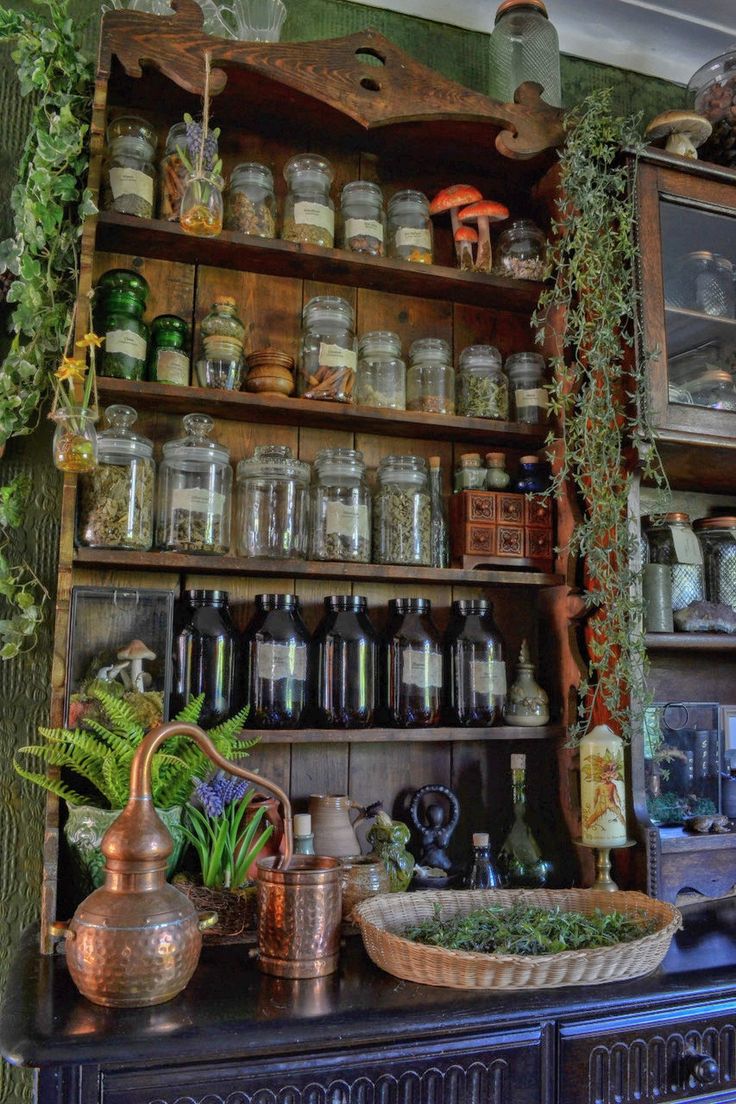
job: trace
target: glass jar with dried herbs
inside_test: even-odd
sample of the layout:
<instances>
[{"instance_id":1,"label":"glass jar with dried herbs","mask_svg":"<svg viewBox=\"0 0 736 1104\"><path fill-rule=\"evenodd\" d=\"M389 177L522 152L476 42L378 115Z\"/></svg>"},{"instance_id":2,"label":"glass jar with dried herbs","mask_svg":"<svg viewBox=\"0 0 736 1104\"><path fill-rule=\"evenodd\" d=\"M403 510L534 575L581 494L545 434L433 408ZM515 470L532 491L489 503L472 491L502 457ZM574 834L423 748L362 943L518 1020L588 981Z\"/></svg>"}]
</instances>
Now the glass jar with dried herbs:
<instances>
[{"instance_id":1,"label":"glass jar with dried herbs","mask_svg":"<svg viewBox=\"0 0 736 1104\"><path fill-rule=\"evenodd\" d=\"M291 158L283 169L284 177L288 185L288 191L285 199L282 235L283 240L302 243L309 243L329 248L333 248L335 227L334 203L330 195L330 186L334 177L333 168L326 159L314 154L303 154Z\"/></svg>"},{"instance_id":2,"label":"glass jar with dried herbs","mask_svg":"<svg viewBox=\"0 0 736 1104\"><path fill-rule=\"evenodd\" d=\"M163 445L163 460L160 466L157 517L157 544L164 550L192 553L224 554L229 547L232 480L228 449L210 438L215 421L208 415L192 413L183 418L185 435Z\"/></svg>"},{"instance_id":3,"label":"glass jar with dried herbs","mask_svg":"<svg viewBox=\"0 0 736 1104\"><path fill-rule=\"evenodd\" d=\"M301 397L318 400L348 403L354 402L355 394L354 388L357 365L357 356L353 308L345 299L332 296L318 296L311 299L304 308L299 367L298 390Z\"/></svg>"},{"instance_id":4,"label":"glass jar with dried herbs","mask_svg":"<svg viewBox=\"0 0 736 1104\"><path fill-rule=\"evenodd\" d=\"M77 526L78 543L88 547L149 551L153 541L154 494L155 467L152 442L131 429L138 415L132 407L115 404L105 410L107 428L98 434L98 465L91 471L80 475Z\"/></svg>"},{"instance_id":5,"label":"glass jar with dried herbs","mask_svg":"<svg viewBox=\"0 0 736 1104\"><path fill-rule=\"evenodd\" d=\"M237 546L239 555L252 558L286 559L293 558L304 559L307 553L310 465L293 457L290 446L263 445L255 447L253 456L240 461L237 468Z\"/></svg>"},{"instance_id":6,"label":"glass jar with dried herbs","mask_svg":"<svg viewBox=\"0 0 736 1104\"><path fill-rule=\"evenodd\" d=\"M97 333L105 337L100 366L100 375L131 380L144 379L146 368L149 331L147 324L142 320L149 293L149 287L146 279L134 270L114 269L104 273L98 282L96 298Z\"/></svg>"},{"instance_id":7,"label":"glass jar with dried herbs","mask_svg":"<svg viewBox=\"0 0 736 1104\"><path fill-rule=\"evenodd\" d=\"M268 239L274 239L276 229L274 184L272 172L267 166L256 162L243 162L234 168L231 175L226 200L224 229Z\"/></svg>"},{"instance_id":8,"label":"glass jar with dried herbs","mask_svg":"<svg viewBox=\"0 0 736 1104\"><path fill-rule=\"evenodd\" d=\"M393 258L404 260L414 263L431 264L433 260L433 234L431 218L429 212L429 200L422 192L406 189L394 194L388 204L388 255Z\"/></svg>"},{"instance_id":9,"label":"glass jar with dried herbs","mask_svg":"<svg viewBox=\"0 0 736 1104\"><path fill-rule=\"evenodd\" d=\"M342 233L342 244L345 249L355 253L360 253L375 256L384 256L385 251L386 221L381 188L376 184L366 181L352 181L344 186L341 197Z\"/></svg>"},{"instance_id":10,"label":"glass jar with dried herbs","mask_svg":"<svg viewBox=\"0 0 736 1104\"><path fill-rule=\"evenodd\" d=\"M409 353L410 361L407 373L407 409L431 413L455 414L455 373L449 345L444 339L424 338L413 341Z\"/></svg>"},{"instance_id":11,"label":"glass jar with dried herbs","mask_svg":"<svg viewBox=\"0 0 736 1104\"><path fill-rule=\"evenodd\" d=\"M378 485L374 498L374 558L377 563L386 564L431 565L431 506L426 463L422 458L411 455L390 455L381 460L377 471Z\"/></svg>"},{"instance_id":12,"label":"glass jar with dried herbs","mask_svg":"<svg viewBox=\"0 0 736 1104\"><path fill-rule=\"evenodd\" d=\"M498 349L489 345L472 345L462 350L459 360L458 387L458 413L465 416L472 417L507 420L509 409L508 380L502 369L502 359Z\"/></svg>"},{"instance_id":13,"label":"glass jar with dried herbs","mask_svg":"<svg viewBox=\"0 0 736 1104\"><path fill-rule=\"evenodd\" d=\"M125 115L111 121L107 131L107 156L103 176L102 209L149 219L154 216L154 188L156 173L154 162L156 136L153 127L146 120L136 116Z\"/></svg>"},{"instance_id":14,"label":"glass jar with dried herbs","mask_svg":"<svg viewBox=\"0 0 736 1104\"><path fill-rule=\"evenodd\" d=\"M370 563L371 556L371 496L365 477L365 465L361 451L342 448L322 449L317 455L314 464L316 477L312 491L310 557L316 560Z\"/></svg>"}]
</instances>

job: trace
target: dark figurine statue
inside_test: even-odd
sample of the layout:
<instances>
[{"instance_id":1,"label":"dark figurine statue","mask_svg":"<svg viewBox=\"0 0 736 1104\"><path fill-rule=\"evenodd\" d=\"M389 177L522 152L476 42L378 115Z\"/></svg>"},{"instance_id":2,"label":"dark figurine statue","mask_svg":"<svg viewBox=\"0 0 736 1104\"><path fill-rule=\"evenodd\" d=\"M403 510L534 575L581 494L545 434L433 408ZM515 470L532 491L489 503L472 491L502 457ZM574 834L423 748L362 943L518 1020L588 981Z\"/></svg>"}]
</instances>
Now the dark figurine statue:
<instances>
[{"instance_id":1,"label":"dark figurine statue","mask_svg":"<svg viewBox=\"0 0 736 1104\"><path fill-rule=\"evenodd\" d=\"M419 861L422 866L438 868L450 872L453 866L446 849L459 820L460 808L458 797L447 787L438 784L423 786L414 794L409 811L410 819L420 834L422 849ZM424 806L425 795L437 795L445 799L447 805L434 803Z\"/></svg>"}]
</instances>

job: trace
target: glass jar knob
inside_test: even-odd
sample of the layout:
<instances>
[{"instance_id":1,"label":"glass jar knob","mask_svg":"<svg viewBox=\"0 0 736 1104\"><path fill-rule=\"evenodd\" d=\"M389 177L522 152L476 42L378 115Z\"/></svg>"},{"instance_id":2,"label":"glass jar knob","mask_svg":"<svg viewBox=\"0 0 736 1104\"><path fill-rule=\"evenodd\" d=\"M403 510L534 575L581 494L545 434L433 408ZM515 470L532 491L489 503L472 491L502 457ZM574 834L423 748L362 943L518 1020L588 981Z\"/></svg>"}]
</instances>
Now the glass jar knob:
<instances>
[{"instance_id":1,"label":"glass jar knob","mask_svg":"<svg viewBox=\"0 0 736 1104\"><path fill-rule=\"evenodd\" d=\"M191 436L200 441L210 437L214 426L214 420L210 415L196 413L192 413L183 417L183 423L184 427Z\"/></svg>"},{"instance_id":2,"label":"glass jar knob","mask_svg":"<svg viewBox=\"0 0 736 1104\"><path fill-rule=\"evenodd\" d=\"M121 430L129 430L137 419L137 413L132 407L122 404L109 405L105 410L105 419L110 427Z\"/></svg>"}]
</instances>

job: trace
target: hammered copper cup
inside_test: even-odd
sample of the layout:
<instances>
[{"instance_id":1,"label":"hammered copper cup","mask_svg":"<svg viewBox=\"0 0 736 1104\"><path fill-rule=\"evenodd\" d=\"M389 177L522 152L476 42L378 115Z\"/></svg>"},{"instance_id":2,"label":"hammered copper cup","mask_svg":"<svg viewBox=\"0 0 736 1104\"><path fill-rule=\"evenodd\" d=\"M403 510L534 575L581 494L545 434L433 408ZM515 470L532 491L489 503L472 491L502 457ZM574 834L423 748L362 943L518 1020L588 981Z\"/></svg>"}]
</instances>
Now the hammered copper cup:
<instances>
[{"instance_id":1,"label":"hammered copper cup","mask_svg":"<svg viewBox=\"0 0 736 1104\"><path fill-rule=\"evenodd\" d=\"M258 861L257 887L258 907L258 959L260 971L282 977L297 978L320 977L335 971L338 964L342 914L341 865L339 859L323 856L293 855L288 869L274 869L278 859L271 857Z\"/></svg>"}]
</instances>

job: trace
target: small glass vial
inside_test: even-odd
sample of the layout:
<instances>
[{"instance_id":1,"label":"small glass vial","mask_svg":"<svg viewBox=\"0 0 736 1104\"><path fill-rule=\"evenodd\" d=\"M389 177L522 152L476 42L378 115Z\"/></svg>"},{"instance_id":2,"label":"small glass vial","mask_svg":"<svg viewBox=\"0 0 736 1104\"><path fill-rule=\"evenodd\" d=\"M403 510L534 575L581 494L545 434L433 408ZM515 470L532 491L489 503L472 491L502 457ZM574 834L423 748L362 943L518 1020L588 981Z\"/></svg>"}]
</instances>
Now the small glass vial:
<instances>
[{"instance_id":1,"label":"small glass vial","mask_svg":"<svg viewBox=\"0 0 736 1104\"><path fill-rule=\"evenodd\" d=\"M357 390L357 401L358 405L402 410L406 408L406 366L401 357L401 341L397 334L387 331L374 331L365 334L360 338L359 347Z\"/></svg>"},{"instance_id":2,"label":"small glass vial","mask_svg":"<svg viewBox=\"0 0 736 1104\"><path fill-rule=\"evenodd\" d=\"M293 457L291 448L287 446L256 446L252 457L241 460L237 468L237 547L239 555L251 558L290 559L305 559L307 554L310 465Z\"/></svg>"},{"instance_id":3,"label":"small glass vial","mask_svg":"<svg viewBox=\"0 0 736 1104\"><path fill-rule=\"evenodd\" d=\"M355 379L357 367L357 352L354 331L354 314L352 306L344 299L332 296L318 296L311 299L304 308L299 364L298 392L301 397L324 401L352 403L355 397Z\"/></svg>"},{"instance_id":4,"label":"small glass vial","mask_svg":"<svg viewBox=\"0 0 736 1104\"><path fill-rule=\"evenodd\" d=\"M443 654L441 637L431 617L431 601L423 598L399 598L389 600L389 621L382 653L383 706L388 724L401 728L430 727L439 724L443 693Z\"/></svg>"},{"instance_id":5,"label":"small glass vial","mask_svg":"<svg viewBox=\"0 0 736 1104\"><path fill-rule=\"evenodd\" d=\"M240 707L239 651L237 634L231 619L227 592L222 590L207 590L193 589L185 592L184 599L176 605L173 650L173 680L170 710L172 716L181 711L192 698L204 693L204 701L200 718L201 723L208 727L221 723L233 715Z\"/></svg>"},{"instance_id":6,"label":"small glass vial","mask_svg":"<svg viewBox=\"0 0 736 1104\"><path fill-rule=\"evenodd\" d=\"M274 183L271 170L266 166L256 162L244 162L234 168L231 175L226 199L224 229L244 234L269 239L276 238L276 229Z\"/></svg>"},{"instance_id":7,"label":"small glass vial","mask_svg":"<svg viewBox=\"0 0 736 1104\"><path fill-rule=\"evenodd\" d=\"M508 380L502 369L502 360L499 352L495 347L487 345L474 345L466 348L460 353L458 379L458 413L463 416L507 420L509 411Z\"/></svg>"},{"instance_id":8,"label":"small glass vial","mask_svg":"<svg viewBox=\"0 0 736 1104\"><path fill-rule=\"evenodd\" d=\"M430 413L455 414L455 375L449 344L442 339L426 338L413 341L409 353L410 361L407 373L407 409Z\"/></svg>"},{"instance_id":9,"label":"small glass vial","mask_svg":"<svg viewBox=\"0 0 736 1104\"><path fill-rule=\"evenodd\" d=\"M224 214L223 196L224 180L218 173L205 171L194 171L187 176L180 206L180 226L185 232L195 236L214 237L222 233Z\"/></svg>"},{"instance_id":10,"label":"small glass vial","mask_svg":"<svg viewBox=\"0 0 736 1104\"><path fill-rule=\"evenodd\" d=\"M498 240L496 254L498 258L498 270L499 274L518 279L541 281L544 277L545 267L546 238L541 229L530 219L514 220L509 227L501 233Z\"/></svg>"},{"instance_id":11,"label":"small glass vial","mask_svg":"<svg viewBox=\"0 0 736 1104\"><path fill-rule=\"evenodd\" d=\"M549 20L544 0L502 0L497 9L494 28L490 37L490 97L502 103L513 103L515 90L525 81L534 81L542 86L541 96L545 103L558 107L562 106L559 43L556 29Z\"/></svg>"},{"instance_id":12,"label":"small glass vial","mask_svg":"<svg viewBox=\"0 0 736 1104\"><path fill-rule=\"evenodd\" d=\"M447 705L450 723L465 726L490 726L501 720L506 698L506 673L503 638L494 620L492 603L484 599L459 599L452 602L452 617L444 637L446 672L445 681Z\"/></svg>"},{"instance_id":13,"label":"small glass vial","mask_svg":"<svg viewBox=\"0 0 736 1104\"><path fill-rule=\"evenodd\" d=\"M505 454L501 452L488 452L485 457L486 467L486 480L485 485L487 490L492 491L501 491L508 487L510 480L510 476L505 466L506 462Z\"/></svg>"},{"instance_id":14,"label":"small glass vial","mask_svg":"<svg viewBox=\"0 0 736 1104\"><path fill-rule=\"evenodd\" d=\"M492 861L490 849L490 838L488 833L472 833L473 855L465 880L465 888L470 889L492 889L501 887L501 878Z\"/></svg>"},{"instance_id":15,"label":"small glass vial","mask_svg":"<svg viewBox=\"0 0 736 1104\"><path fill-rule=\"evenodd\" d=\"M232 479L228 449L210 438L215 421L208 415L191 413L183 417L184 436L163 445L163 462L160 466L157 519L157 544L161 549L189 553L224 554L229 547Z\"/></svg>"},{"instance_id":16,"label":"small glass vial","mask_svg":"<svg viewBox=\"0 0 736 1104\"><path fill-rule=\"evenodd\" d=\"M377 701L378 638L367 614L367 603L364 596L337 595L324 598L325 613L314 634L311 646L311 669L313 673L316 723L321 726L339 728L362 728L372 724Z\"/></svg>"},{"instance_id":17,"label":"small glass vial","mask_svg":"<svg viewBox=\"0 0 736 1104\"><path fill-rule=\"evenodd\" d=\"M302 724L308 700L308 648L310 637L299 611L299 600L294 594L257 594L255 600L256 610L244 633L244 653L247 666L246 682L248 710L247 727L268 729L295 728Z\"/></svg>"},{"instance_id":18,"label":"small glass vial","mask_svg":"<svg viewBox=\"0 0 736 1104\"><path fill-rule=\"evenodd\" d=\"M648 517L641 518L648 538L650 563L668 564L671 570L672 592L672 611L683 608L691 603L705 600L705 574L701 544L691 527L689 514L674 512L656 518Z\"/></svg>"},{"instance_id":19,"label":"small glass vial","mask_svg":"<svg viewBox=\"0 0 736 1104\"><path fill-rule=\"evenodd\" d=\"M377 487L374 498L374 534L373 549L375 562L383 564L431 565L431 508L426 465L422 458L410 455L392 455L382 458L377 470Z\"/></svg>"},{"instance_id":20,"label":"small glass vial","mask_svg":"<svg viewBox=\"0 0 736 1104\"><path fill-rule=\"evenodd\" d=\"M415 263L433 264L433 232L428 199L422 192L408 189L397 192L390 200L388 206L388 256Z\"/></svg>"},{"instance_id":21,"label":"small glass vial","mask_svg":"<svg viewBox=\"0 0 736 1104\"><path fill-rule=\"evenodd\" d=\"M149 381L178 386L188 386L190 379L190 358L187 350L188 340L188 325L184 319L173 315L159 315L152 321L148 360L147 377Z\"/></svg>"},{"instance_id":22,"label":"small glass vial","mask_svg":"<svg viewBox=\"0 0 736 1104\"><path fill-rule=\"evenodd\" d=\"M548 410L548 392L544 382L545 360L540 354L533 352L519 352L506 358L505 368L513 395L516 421L528 424L540 424L546 422Z\"/></svg>"},{"instance_id":23,"label":"small glass vial","mask_svg":"<svg viewBox=\"0 0 736 1104\"><path fill-rule=\"evenodd\" d=\"M156 138L154 129L145 119L131 115L119 117L111 122L107 131L108 154L104 170L102 205L103 209L142 218L152 219L154 211L154 189L156 174L154 162Z\"/></svg>"},{"instance_id":24,"label":"small glass vial","mask_svg":"<svg viewBox=\"0 0 736 1104\"><path fill-rule=\"evenodd\" d=\"M333 248L335 224L334 204L330 195L330 186L334 177L333 168L327 160L315 154L303 154L291 158L283 170L288 189L285 201L282 234L282 240L313 244L328 248Z\"/></svg>"},{"instance_id":25,"label":"small glass vial","mask_svg":"<svg viewBox=\"0 0 736 1104\"><path fill-rule=\"evenodd\" d=\"M100 375L131 380L141 380L145 377L149 331L147 324L142 319L150 290L145 279L133 270L115 269L104 273L98 282L96 312L100 320L97 332L105 337L99 368Z\"/></svg>"},{"instance_id":26,"label":"small glass vial","mask_svg":"<svg viewBox=\"0 0 736 1104\"><path fill-rule=\"evenodd\" d=\"M381 188L376 184L365 181L353 181L344 186L341 198L342 232L342 246L351 252L377 256L385 256L386 221Z\"/></svg>"},{"instance_id":27,"label":"small glass vial","mask_svg":"<svg viewBox=\"0 0 736 1104\"><path fill-rule=\"evenodd\" d=\"M310 559L326 561L370 563L371 554L371 521L372 507L370 491L365 476L365 465L361 451L342 448L330 448L319 451L314 461L315 479L312 490Z\"/></svg>"},{"instance_id":28,"label":"small glass vial","mask_svg":"<svg viewBox=\"0 0 736 1104\"><path fill-rule=\"evenodd\" d=\"M513 483L512 489L515 493L532 494L539 494L545 492L549 484L548 465L536 455L521 456L519 463L519 473Z\"/></svg>"},{"instance_id":29,"label":"small glass vial","mask_svg":"<svg viewBox=\"0 0 736 1104\"><path fill-rule=\"evenodd\" d=\"M460 456L454 475L454 491L457 493L468 490L484 490L486 486L486 470L482 464L480 454L476 453L465 453Z\"/></svg>"}]
</instances>

